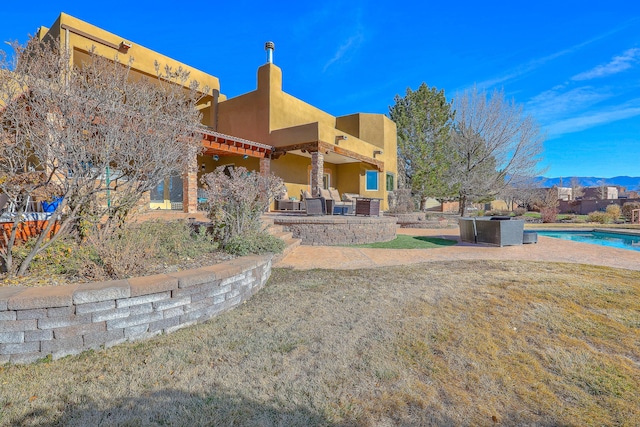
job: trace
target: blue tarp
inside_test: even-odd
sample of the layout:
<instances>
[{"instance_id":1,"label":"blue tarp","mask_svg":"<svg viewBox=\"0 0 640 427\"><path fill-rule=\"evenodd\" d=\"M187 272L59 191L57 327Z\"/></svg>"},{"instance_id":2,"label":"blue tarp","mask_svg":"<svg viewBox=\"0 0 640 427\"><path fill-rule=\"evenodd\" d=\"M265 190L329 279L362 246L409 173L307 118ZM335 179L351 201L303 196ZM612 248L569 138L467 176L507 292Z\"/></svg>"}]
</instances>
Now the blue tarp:
<instances>
[{"instance_id":1,"label":"blue tarp","mask_svg":"<svg viewBox=\"0 0 640 427\"><path fill-rule=\"evenodd\" d=\"M47 212L51 213L54 212L62 200L62 197L59 197L50 202L44 201L41 202L43 212Z\"/></svg>"}]
</instances>

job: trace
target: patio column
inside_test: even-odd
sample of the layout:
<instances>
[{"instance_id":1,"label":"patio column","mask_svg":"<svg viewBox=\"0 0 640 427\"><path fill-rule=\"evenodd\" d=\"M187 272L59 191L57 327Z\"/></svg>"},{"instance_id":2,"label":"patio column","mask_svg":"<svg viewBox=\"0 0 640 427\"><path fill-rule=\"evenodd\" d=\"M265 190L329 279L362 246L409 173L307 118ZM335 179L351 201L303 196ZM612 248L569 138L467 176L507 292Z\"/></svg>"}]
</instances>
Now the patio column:
<instances>
[{"instance_id":1,"label":"patio column","mask_svg":"<svg viewBox=\"0 0 640 427\"><path fill-rule=\"evenodd\" d=\"M197 174L198 168L197 155L193 154L186 171L183 174L183 212L188 213L195 213L197 210Z\"/></svg>"},{"instance_id":2,"label":"patio column","mask_svg":"<svg viewBox=\"0 0 640 427\"><path fill-rule=\"evenodd\" d=\"M259 170L261 175L264 176L268 176L270 173L270 167L271 159L267 157L263 157L265 158L260 158L259 165Z\"/></svg>"},{"instance_id":3,"label":"patio column","mask_svg":"<svg viewBox=\"0 0 640 427\"><path fill-rule=\"evenodd\" d=\"M311 192L313 196L319 196L319 191L322 185L324 172L324 154L318 151L314 152L311 152L311 164L312 168L311 175Z\"/></svg>"}]
</instances>

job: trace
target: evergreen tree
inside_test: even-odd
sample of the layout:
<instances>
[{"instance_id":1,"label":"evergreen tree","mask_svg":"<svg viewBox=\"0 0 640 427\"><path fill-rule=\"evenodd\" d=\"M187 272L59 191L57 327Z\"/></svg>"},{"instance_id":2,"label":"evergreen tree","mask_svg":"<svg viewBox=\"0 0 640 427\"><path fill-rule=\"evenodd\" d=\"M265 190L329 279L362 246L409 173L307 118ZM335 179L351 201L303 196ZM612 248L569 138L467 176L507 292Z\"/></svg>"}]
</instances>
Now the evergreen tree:
<instances>
[{"instance_id":1,"label":"evergreen tree","mask_svg":"<svg viewBox=\"0 0 640 427\"><path fill-rule=\"evenodd\" d=\"M389 117L397 124L398 148L398 164L401 184L411 189L420 199L420 210L424 209L428 196L442 200L454 195L455 191L448 178L448 174L452 161L450 145L451 133L454 114L450 104L446 99L444 91L431 88L424 83L415 92L408 88L404 97L397 95L394 99L395 105L389 108Z\"/></svg>"}]
</instances>

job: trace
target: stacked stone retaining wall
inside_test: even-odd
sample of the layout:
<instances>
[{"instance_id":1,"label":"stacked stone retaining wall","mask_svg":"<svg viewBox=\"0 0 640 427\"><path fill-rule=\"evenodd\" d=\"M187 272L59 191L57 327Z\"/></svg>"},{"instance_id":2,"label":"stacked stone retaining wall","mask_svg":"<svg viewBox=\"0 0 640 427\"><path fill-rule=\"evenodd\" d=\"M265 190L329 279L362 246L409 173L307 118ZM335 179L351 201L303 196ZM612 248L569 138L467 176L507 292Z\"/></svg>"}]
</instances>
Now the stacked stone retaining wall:
<instances>
[{"instance_id":1,"label":"stacked stone retaining wall","mask_svg":"<svg viewBox=\"0 0 640 427\"><path fill-rule=\"evenodd\" d=\"M371 217L327 215L325 216L277 216L273 218L274 224L281 225L285 231L291 232L294 238L301 239L303 245L341 245L360 244L390 241L396 237L396 217Z\"/></svg>"},{"instance_id":2,"label":"stacked stone retaining wall","mask_svg":"<svg viewBox=\"0 0 640 427\"><path fill-rule=\"evenodd\" d=\"M240 304L264 286L271 273L272 255L242 257L220 264L180 272L112 281L27 288L23 287L0 287L0 363L28 363L51 355L54 359L92 349L106 348L126 341L134 341L173 331L208 319Z\"/></svg>"}]
</instances>

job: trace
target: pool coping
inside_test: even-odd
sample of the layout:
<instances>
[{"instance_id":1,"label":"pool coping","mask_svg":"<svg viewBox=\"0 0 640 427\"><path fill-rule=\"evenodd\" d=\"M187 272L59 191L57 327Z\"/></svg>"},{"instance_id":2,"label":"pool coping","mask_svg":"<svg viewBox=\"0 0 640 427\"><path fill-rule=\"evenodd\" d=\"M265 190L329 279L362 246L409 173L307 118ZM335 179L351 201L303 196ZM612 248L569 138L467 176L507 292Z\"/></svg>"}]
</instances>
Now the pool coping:
<instances>
[{"instance_id":1,"label":"pool coping","mask_svg":"<svg viewBox=\"0 0 640 427\"><path fill-rule=\"evenodd\" d=\"M635 236L640 236L640 230L631 229L609 228L593 228L589 227L581 228L547 228L542 227L538 228L528 228L527 231L544 232L600 232L614 234L619 234Z\"/></svg>"}]
</instances>

